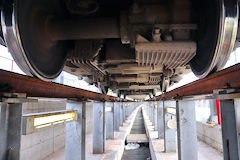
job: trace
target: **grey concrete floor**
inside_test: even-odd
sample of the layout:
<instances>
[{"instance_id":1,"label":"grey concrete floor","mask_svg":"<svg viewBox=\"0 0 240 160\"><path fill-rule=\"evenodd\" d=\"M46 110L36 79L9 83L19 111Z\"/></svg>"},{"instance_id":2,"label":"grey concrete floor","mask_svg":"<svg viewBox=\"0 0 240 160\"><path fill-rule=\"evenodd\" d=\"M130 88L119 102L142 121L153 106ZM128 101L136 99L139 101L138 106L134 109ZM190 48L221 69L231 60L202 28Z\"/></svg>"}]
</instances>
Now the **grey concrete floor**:
<instances>
[{"instance_id":1,"label":"grey concrete floor","mask_svg":"<svg viewBox=\"0 0 240 160\"><path fill-rule=\"evenodd\" d=\"M207 144L201 141L198 141L198 159L201 160L222 160L223 158L222 153L219 152L215 149L211 147ZM147 146L142 145L138 150L133 150L133 152L128 152L128 151L124 153L122 159L126 160L129 159L129 160L135 158L133 157L137 154L139 155L139 159L146 159L151 156L148 155L150 155L149 150ZM143 122L143 119L142 114L140 109L139 111L134 122L132 129L130 133L135 134L137 133L142 134L146 133ZM45 160L65 160L65 150L63 147L62 149L47 157ZM177 160L177 153L161 153L160 155L160 159L167 160ZM161 145L162 146L158 146L163 148L163 141ZM97 156L96 159L98 159Z\"/></svg>"},{"instance_id":2,"label":"grey concrete floor","mask_svg":"<svg viewBox=\"0 0 240 160\"><path fill-rule=\"evenodd\" d=\"M201 141L198 141L198 159L201 160L222 160L223 158L222 153L218 152L218 151L211 147L207 144ZM65 149L63 148L46 158L45 160L65 160ZM166 154L162 154L161 156L163 160L177 160L177 153L168 153Z\"/></svg>"},{"instance_id":3,"label":"grey concrete floor","mask_svg":"<svg viewBox=\"0 0 240 160\"><path fill-rule=\"evenodd\" d=\"M150 151L148 147L149 146L145 146L141 144L141 145L138 149L132 150L125 150L122 157L122 160L146 160L151 157L150 155Z\"/></svg>"},{"instance_id":4,"label":"grey concrete floor","mask_svg":"<svg viewBox=\"0 0 240 160\"><path fill-rule=\"evenodd\" d=\"M130 134L146 134L146 130L145 130L143 117L142 112L142 110L139 110L134 121Z\"/></svg>"},{"instance_id":5,"label":"grey concrete floor","mask_svg":"<svg viewBox=\"0 0 240 160\"><path fill-rule=\"evenodd\" d=\"M126 137L130 132L136 115L139 108L135 109L132 114L124 121L123 126L120 127L119 131L115 132L114 133L114 139L112 139L106 140L105 145L105 152L102 154L92 154L93 142L94 144L92 134L87 134L86 137L86 159L93 160L107 160L120 159L120 155L121 157L123 150L124 152L124 144ZM43 160L64 160L65 158L65 149L63 148L58 151L50 155L46 158Z\"/></svg>"},{"instance_id":6,"label":"grey concrete floor","mask_svg":"<svg viewBox=\"0 0 240 160\"><path fill-rule=\"evenodd\" d=\"M223 156L222 153L221 153L207 144L201 141L198 141L198 160L223 160ZM173 153L162 153L158 154L158 158L162 160L175 160L179 159L177 157L177 153L175 152L171 152ZM158 146L163 148L164 148L164 143L162 138L162 141L161 146Z\"/></svg>"}]
</instances>

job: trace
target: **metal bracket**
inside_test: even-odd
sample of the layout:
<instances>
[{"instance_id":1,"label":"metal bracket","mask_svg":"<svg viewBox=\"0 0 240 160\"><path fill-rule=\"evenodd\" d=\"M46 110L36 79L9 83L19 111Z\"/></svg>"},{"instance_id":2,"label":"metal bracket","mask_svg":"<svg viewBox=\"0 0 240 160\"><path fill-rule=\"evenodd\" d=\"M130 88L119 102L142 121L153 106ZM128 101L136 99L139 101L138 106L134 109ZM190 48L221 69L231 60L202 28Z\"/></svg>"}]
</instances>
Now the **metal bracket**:
<instances>
[{"instance_id":1,"label":"metal bracket","mask_svg":"<svg viewBox=\"0 0 240 160\"><path fill-rule=\"evenodd\" d=\"M67 101L81 102L90 102L90 100L86 98L80 98L82 99L78 98L68 98Z\"/></svg>"},{"instance_id":2,"label":"metal bracket","mask_svg":"<svg viewBox=\"0 0 240 160\"><path fill-rule=\"evenodd\" d=\"M214 90L213 93L213 98L216 99L221 99L221 100L240 98L240 92L236 89L230 88L232 89L222 89Z\"/></svg>"},{"instance_id":3,"label":"metal bracket","mask_svg":"<svg viewBox=\"0 0 240 160\"><path fill-rule=\"evenodd\" d=\"M38 102L38 100L37 99L33 99L27 98L26 94L24 93L5 93L4 92L3 97L0 98L0 102L9 103L17 103L32 102Z\"/></svg>"}]
</instances>

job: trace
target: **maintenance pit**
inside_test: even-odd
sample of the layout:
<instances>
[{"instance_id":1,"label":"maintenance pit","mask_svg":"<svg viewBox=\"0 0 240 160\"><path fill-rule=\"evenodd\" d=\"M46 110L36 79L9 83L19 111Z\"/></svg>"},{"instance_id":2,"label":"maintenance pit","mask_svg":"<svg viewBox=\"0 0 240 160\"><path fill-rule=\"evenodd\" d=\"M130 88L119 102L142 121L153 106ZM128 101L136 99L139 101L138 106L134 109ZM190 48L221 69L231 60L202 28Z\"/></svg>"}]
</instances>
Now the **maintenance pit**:
<instances>
[{"instance_id":1,"label":"maintenance pit","mask_svg":"<svg viewBox=\"0 0 240 160\"><path fill-rule=\"evenodd\" d=\"M123 0L119 1L99 0L43 0L39 1L27 0L6 0L0 2L1 21L0 26L0 160L124 160L240 160L240 55L240 49L239 0Z\"/></svg>"},{"instance_id":2,"label":"maintenance pit","mask_svg":"<svg viewBox=\"0 0 240 160\"><path fill-rule=\"evenodd\" d=\"M238 64L222 71L166 93L159 96L154 100L136 102L129 100L121 100L114 97L54 83L46 82L33 78L18 74L0 70L0 82L6 88L11 88L8 93L1 91L1 128L0 132L1 144L0 151L1 159L43 159L47 160L60 159L177 159L189 159L221 159L229 156L238 157L239 136L239 94L237 89L217 89L224 87L226 83L231 86L237 88L240 84L239 78L240 66ZM201 104L205 105L208 101L210 111L209 122L196 121L202 111ZM140 147L130 150L125 149L131 143L138 144ZM231 151L228 147L234 147ZM175 95L179 97L174 99ZM200 90L197 88L204 88Z\"/></svg>"}]
</instances>

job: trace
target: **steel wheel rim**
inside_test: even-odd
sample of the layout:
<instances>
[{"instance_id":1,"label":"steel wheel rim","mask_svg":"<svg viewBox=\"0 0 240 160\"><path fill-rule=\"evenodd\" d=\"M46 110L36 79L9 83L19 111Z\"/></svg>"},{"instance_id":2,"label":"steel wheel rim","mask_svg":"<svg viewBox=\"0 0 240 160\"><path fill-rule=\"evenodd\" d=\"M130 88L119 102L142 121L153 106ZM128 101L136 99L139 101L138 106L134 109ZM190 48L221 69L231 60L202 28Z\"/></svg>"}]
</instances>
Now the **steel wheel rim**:
<instances>
[{"instance_id":1,"label":"steel wheel rim","mask_svg":"<svg viewBox=\"0 0 240 160\"><path fill-rule=\"evenodd\" d=\"M218 71L223 68L227 61L233 49L236 38L238 26L238 5L236 0L229 0L231 1L225 0L219 0L220 8L220 12L218 33L216 46L211 62L208 67L203 70L205 71L198 71L195 69L196 67L194 60L190 61L190 65L194 74L198 77L203 78L210 74L210 73Z\"/></svg>"}]
</instances>

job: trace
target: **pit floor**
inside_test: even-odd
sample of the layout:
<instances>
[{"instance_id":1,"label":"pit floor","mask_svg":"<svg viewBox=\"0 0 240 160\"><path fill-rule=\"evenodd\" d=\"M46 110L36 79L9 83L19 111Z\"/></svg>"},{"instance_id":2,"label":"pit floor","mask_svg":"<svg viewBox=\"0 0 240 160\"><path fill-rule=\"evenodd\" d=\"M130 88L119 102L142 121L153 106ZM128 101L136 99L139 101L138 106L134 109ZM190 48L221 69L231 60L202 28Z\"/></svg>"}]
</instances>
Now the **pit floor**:
<instances>
[{"instance_id":1,"label":"pit floor","mask_svg":"<svg viewBox=\"0 0 240 160\"><path fill-rule=\"evenodd\" d=\"M218 151L207 144L201 141L198 141L198 159L201 160L219 160L223 159L223 154ZM140 159L146 159L150 157L150 153L149 150L148 145L141 145L141 146L139 149L135 150L132 151L134 152L124 152L123 157L122 155L122 160L127 160L127 159L131 160L132 155L135 156L137 152L137 155L138 153ZM141 109L139 110L136 117L134 122L130 134L136 134L136 133L140 134L144 134L146 133L143 122ZM65 148L63 148L58 151L52 154L43 160L65 160ZM161 153L159 159L166 160L177 160L177 153ZM87 141L90 141L92 137L91 135L87 135L86 138ZM164 146L163 139L160 147L163 148ZM98 159L96 156L94 159ZM126 124L126 126L130 124ZM88 159L87 156L86 159Z\"/></svg>"},{"instance_id":2,"label":"pit floor","mask_svg":"<svg viewBox=\"0 0 240 160\"><path fill-rule=\"evenodd\" d=\"M122 155L122 160L144 160L148 159L150 160L151 154L150 156L150 151L148 145L149 144L140 144L140 147L138 149L132 150L124 150L123 157ZM145 130L143 117L142 110L140 109L137 114L132 127L130 134L146 134L146 130Z\"/></svg>"},{"instance_id":3,"label":"pit floor","mask_svg":"<svg viewBox=\"0 0 240 160\"><path fill-rule=\"evenodd\" d=\"M207 144L201 141L198 141L198 159L201 160L222 160L223 158L222 153L219 152L211 147ZM65 148L63 148L51 155L47 158L44 160L65 160ZM165 153L161 155L161 158L164 160L177 160L177 153Z\"/></svg>"}]
</instances>

